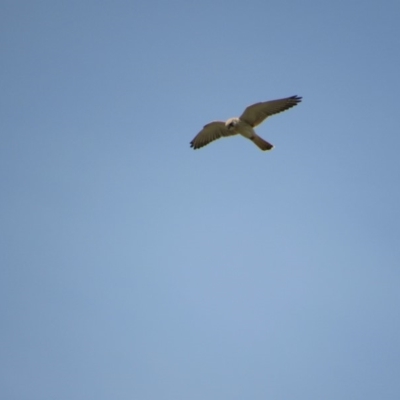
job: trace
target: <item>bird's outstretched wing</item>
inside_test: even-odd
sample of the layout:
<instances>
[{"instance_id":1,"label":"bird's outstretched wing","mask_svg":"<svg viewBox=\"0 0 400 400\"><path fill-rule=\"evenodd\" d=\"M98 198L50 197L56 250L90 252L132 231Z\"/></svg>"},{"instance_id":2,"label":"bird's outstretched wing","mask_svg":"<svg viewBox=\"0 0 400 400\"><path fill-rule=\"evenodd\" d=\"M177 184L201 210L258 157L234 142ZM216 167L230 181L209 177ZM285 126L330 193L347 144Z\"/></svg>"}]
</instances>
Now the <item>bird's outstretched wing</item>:
<instances>
[{"instance_id":1,"label":"bird's outstretched wing","mask_svg":"<svg viewBox=\"0 0 400 400\"><path fill-rule=\"evenodd\" d=\"M264 121L268 117L286 110L296 105L301 101L302 97L296 96L291 96L291 97L275 100L264 102L256 103L247 107L243 113L239 119L247 123L251 126L254 127L258 125Z\"/></svg>"},{"instance_id":2,"label":"bird's outstretched wing","mask_svg":"<svg viewBox=\"0 0 400 400\"><path fill-rule=\"evenodd\" d=\"M190 143L190 144L193 149L197 149L202 147L219 138L236 134L236 133L228 130L225 125L225 122L218 121L214 121L204 126L203 128L195 137Z\"/></svg>"}]
</instances>

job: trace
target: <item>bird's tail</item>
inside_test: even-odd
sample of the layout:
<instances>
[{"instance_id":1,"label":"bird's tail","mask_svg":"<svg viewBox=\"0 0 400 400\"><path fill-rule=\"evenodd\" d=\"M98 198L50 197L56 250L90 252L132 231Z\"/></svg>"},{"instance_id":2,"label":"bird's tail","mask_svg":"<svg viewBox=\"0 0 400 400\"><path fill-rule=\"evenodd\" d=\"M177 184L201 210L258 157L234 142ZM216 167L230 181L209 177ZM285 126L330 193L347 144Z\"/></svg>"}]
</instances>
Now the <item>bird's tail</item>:
<instances>
[{"instance_id":1,"label":"bird's tail","mask_svg":"<svg viewBox=\"0 0 400 400\"><path fill-rule=\"evenodd\" d=\"M260 137L256 135L250 138L262 151L271 150L274 146Z\"/></svg>"}]
</instances>

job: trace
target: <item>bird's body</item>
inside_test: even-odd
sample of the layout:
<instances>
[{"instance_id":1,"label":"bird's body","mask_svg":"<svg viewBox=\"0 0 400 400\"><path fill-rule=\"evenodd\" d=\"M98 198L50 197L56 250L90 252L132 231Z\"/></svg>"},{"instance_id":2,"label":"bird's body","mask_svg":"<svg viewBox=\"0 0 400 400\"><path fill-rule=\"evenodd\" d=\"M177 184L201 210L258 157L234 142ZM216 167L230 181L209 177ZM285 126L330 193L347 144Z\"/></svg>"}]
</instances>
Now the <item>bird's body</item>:
<instances>
[{"instance_id":1,"label":"bird's body","mask_svg":"<svg viewBox=\"0 0 400 400\"><path fill-rule=\"evenodd\" d=\"M269 143L257 135L253 128L249 124L245 122L240 120L240 118L232 118L228 120L225 123L229 130L230 130L245 137L246 138L251 140L263 151L272 149L273 145Z\"/></svg>"},{"instance_id":2,"label":"bird's body","mask_svg":"<svg viewBox=\"0 0 400 400\"><path fill-rule=\"evenodd\" d=\"M263 151L272 149L274 146L257 135L253 128L263 122L266 118L270 116L286 110L298 104L302 98L297 96L293 96L287 98L258 103L252 105L246 108L240 117L230 118L226 122L216 121L206 124L203 128L190 143L194 149L198 149L219 138L239 134L252 141Z\"/></svg>"}]
</instances>

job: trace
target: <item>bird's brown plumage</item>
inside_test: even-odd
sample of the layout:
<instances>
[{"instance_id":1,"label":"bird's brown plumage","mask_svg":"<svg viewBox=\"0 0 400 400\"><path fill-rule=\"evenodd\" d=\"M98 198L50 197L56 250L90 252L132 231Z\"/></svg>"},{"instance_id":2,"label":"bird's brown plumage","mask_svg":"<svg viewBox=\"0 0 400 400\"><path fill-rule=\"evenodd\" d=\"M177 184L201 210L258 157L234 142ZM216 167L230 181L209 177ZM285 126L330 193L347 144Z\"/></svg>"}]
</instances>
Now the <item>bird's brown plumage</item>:
<instances>
[{"instance_id":1,"label":"bird's brown plumage","mask_svg":"<svg viewBox=\"0 0 400 400\"><path fill-rule=\"evenodd\" d=\"M230 118L227 122L215 121L205 125L202 130L198 133L190 143L192 149L198 149L219 138L239 134L251 140L263 151L273 149L273 145L263 139L256 134L253 128L262 123L268 117L281 112L285 111L301 102L302 97L296 96L291 97L269 101L256 103L247 107L239 118Z\"/></svg>"}]
</instances>

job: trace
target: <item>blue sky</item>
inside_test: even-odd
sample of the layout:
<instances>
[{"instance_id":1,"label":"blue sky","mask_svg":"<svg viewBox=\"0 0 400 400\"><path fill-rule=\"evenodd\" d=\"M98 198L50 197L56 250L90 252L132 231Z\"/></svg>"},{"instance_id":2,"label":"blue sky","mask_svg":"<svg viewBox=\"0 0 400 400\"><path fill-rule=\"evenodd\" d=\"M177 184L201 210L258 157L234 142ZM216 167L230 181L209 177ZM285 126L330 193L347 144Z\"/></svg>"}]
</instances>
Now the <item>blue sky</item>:
<instances>
[{"instance_id":1,"label":"blue sky","mask_svg":"<svg viewBox=\"0 0 400 400\"><path fill-rule=\"evenodd\" d=\"M213 1L196 2L178 1L2 1L0 5L1 90L0 103L0 236L0 394L3 399L123 399L219 399L297 399L398 399L400 395L400 211L400 137L398 123L400 8L399 1ZM271 152L263 152L241 137L222 139L194 152L188 144L206 123L239 115L248 104L294 95L304 96L301 105L268 120L256 131L277 147Z\"/></svg>"}]
</instances>

